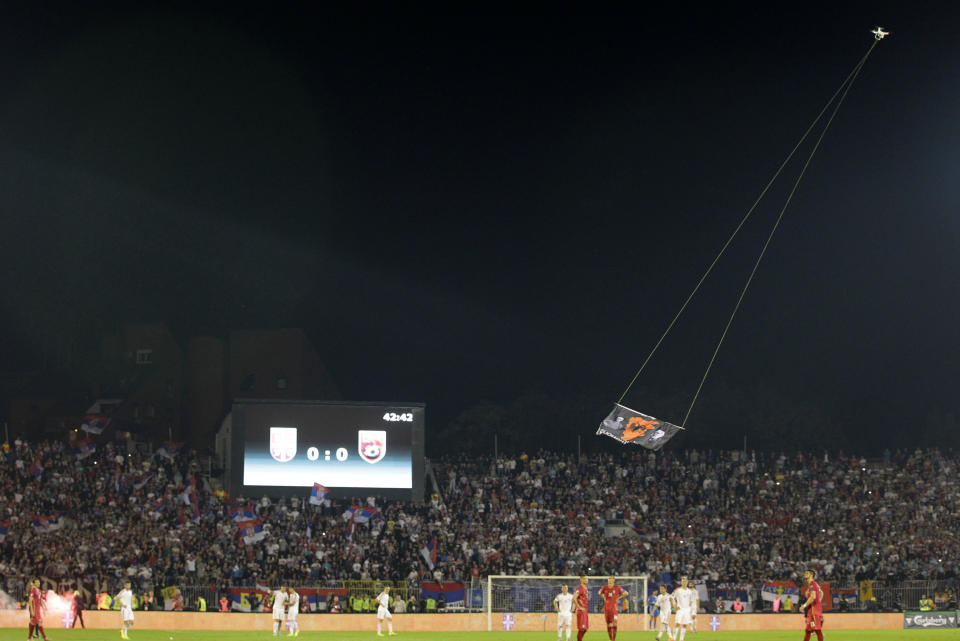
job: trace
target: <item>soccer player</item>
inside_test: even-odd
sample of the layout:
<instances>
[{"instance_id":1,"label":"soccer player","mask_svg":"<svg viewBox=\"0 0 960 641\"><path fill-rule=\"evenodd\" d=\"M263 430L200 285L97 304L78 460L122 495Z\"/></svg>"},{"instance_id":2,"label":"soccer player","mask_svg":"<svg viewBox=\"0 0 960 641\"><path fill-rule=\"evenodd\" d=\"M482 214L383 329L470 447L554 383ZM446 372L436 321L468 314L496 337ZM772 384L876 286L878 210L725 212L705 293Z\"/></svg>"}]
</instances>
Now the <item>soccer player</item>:
<instances>
[{"instance_id":1,"label":"soccer player","mask_svg":"<svg viewBox=\"0 0 960 641\"><path fill-rule=\"evenodd\" d=\"M382 592L375 598L378 605L377 612L377 636L384 636L382 632L382 622L386 618L388 626L388 633L391 637L396 634L393 630L392 621L392 615L389 610L390 594L390 586L384 586Z\"/></svg>"},{"instance_id":2,"label":"soccer player","mask_svg":"<svg viewBox=\"0 0 960 641\"><path fill-rule=\"evenodd\" d=\"M807 599L799 608L801 612L806 611L804 641L809 641L812 631L816 634L818 641L823 641L822 626L823 617L822 612L822 591L818 583L815 582L815 574L813 570L807 570L804 574L804 579L807 583Z\"/></svg>"},{"instance_id":3,"label":"soccer player","mask_svg":"<svg viewBox=\"0 0 960 641\"><path fill-rule=\"evenodd\" d=\"M601 587L598 593L604 601L604 611L605 619L607 624L608 636L611 641L615 641L617 632L618 622L618 607L620 599L624 599L624 608L626 609L628 603L627 598L630 594L619 586L615 584L615 577L609 576L606 586Z\"/></svg>"},{"instance_id":4,"label":"soccer player","mask_svg":"<svg viewBox=\"0 0 960 641\"><path fill-rule=\"evenodd\" d=\"M31 584L28 600L28 605L30 620L29 619L28 639L31 639L35 631L39 631L45 641L47 640L43 626L43 617L45 605L40 588L40 583L39 579L34 579Z\"/></svg>"},{"instance_id":5,"label":"soccer player","mask_svg":"<svg viewBox=\"0 0 960 641\"><path fill-rule=\"evenodd\" d=\"M694 599L694 590L689 587L689 583L686 577L681 578L681 586L674 591L673 596L677 609L675 622L678 632L675 637L680 641L684 640L686 631L688 627L692 622L692 610Z\"/></svg>"},{"instance_id":6,"label":"soccer player","mask_svg":"<svg viewBox=\"0 0 960 641\"><path fill-rule=\"evenodd\" d=\"M573 594L569 593L568 586L565 584L561 586L561 593L554 597L554 603L558 616L557 622L558 630L558 641L561 641L563 628L566 628L566 640L570 641L571 635L573 604Z\"/></svg>"},{"instance_id":7,"label":"soccer player","mask_svg":"<svg viewBox=\"0 0 960 641\"><path fill-rule=\"evenodd\" d=\"M657 594L651 593L648 597L648 609L650 613L649 625L649 629L655 631L658 629L660 610L657 604Z\"/></svg>"},{"instance_id":8,"label":"soccer player","mask_svg":"<svg viewBox=\"0 0 960 641\"><path fill-rule=\"evenodd\" d=\"M273 633L274 636L279 636L283 627L286 601L286 588L282 585L278 590L274 591L272 595L273 600L272 607L272 615L274 628Z\"/></svg>"},{"instance_id":9,"label":"soccer player","mask_svg":"<svg viewBox=\"0 0 960 641\"><path fill-rule=\"evenodd\" d=\"M659 594L656 598L656 606L660 614L660 622L658 634L655 640L660 641L665 631L667 634L667 638L672 641L674 637L674 632L670 625L670 618L673 608L673 598L667 591L666 585L661 584L659 590Z\"/></svg>"},{"instance_id":10,"label":"soccer player","mask_svg":"<svg viewBox=\"0 0 960 641\"><path fill-rule=\"evenodd\" d=\"M588 581L586 575L581 574L580 577L580 584L576 590L575 601L578 628L577 641L582 641L585 634L588 630L589 624L589 595L586 587Z\"/></svg>"},{"instance_id":11,"label":"soccer player","mask_svg":"<svg viewBox=\"0 0 960 641\"><path fill-rule=\"evenodd\" d=\"M133 602L133 595L130 581L126 581L122 590L113 598L121 604L121 637L128 640L128 629L134 625Z\"/></svg>"},{"instance_id":12,"label":"soccer player","mask_svg":"<svg viewBox=\"0 0 960 641\"><path fill-rule=\"evenodd\" d=\"M299 636L298 616L300 600L300 596L298 592L292 588L288 588L286 596L286 621L289 633L289 636Z\"/></svg>"}]
</instances>

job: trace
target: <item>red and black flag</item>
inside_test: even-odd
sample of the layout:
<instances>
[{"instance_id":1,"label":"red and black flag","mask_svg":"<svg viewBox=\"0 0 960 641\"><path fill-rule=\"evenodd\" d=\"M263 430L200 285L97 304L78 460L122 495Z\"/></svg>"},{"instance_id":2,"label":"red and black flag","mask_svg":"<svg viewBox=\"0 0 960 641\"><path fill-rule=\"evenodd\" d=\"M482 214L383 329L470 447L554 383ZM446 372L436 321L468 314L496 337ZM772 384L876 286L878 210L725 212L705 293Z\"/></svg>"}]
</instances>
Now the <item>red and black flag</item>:
<instances>
[{"instance_id":1,"label":"red and black flag","mask_svg":"<svg viewBox=\"0 0 960 641\"><path fill-rule=\"evenodd\" d=\"M683 428L638 412L620 404L616 404L611 412L602 422L597 430L597 434L604 434L624 444L634 444L653 450L658 450L671 438Z\"/></svg>"}]
</instances>

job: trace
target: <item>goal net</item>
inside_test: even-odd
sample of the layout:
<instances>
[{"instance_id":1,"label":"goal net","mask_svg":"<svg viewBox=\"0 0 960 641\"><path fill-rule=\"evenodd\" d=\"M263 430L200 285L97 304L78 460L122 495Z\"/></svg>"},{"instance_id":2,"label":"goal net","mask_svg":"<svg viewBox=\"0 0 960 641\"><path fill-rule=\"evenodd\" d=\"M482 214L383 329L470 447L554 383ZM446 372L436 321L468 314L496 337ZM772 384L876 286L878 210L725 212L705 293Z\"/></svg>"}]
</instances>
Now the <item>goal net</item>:
<instances>
[{"instance_id":1,"label":"goal net","mask_svg":"<svg viewBox=\"0 0 960 641\"><path fill-rule=\"evenodd\" d=\"M556 611L553 601L556 595L561 594L561 585L567 585L570 593L574 593L580 584L579 576L537 576L494 575L487 577L484 601L488 622L488 630L492 629L492 616L494 612L515 613L523 612L538 613L552 613ZM645 617L647 600L647 576L616 576L616 583L629 593L629 605L623 615ZM603 604L598 592L601 587L607 584L607 576L588 577L587 589L590 599L588 608L591 613L603 611Z\"/></svg>"}]
</instances>

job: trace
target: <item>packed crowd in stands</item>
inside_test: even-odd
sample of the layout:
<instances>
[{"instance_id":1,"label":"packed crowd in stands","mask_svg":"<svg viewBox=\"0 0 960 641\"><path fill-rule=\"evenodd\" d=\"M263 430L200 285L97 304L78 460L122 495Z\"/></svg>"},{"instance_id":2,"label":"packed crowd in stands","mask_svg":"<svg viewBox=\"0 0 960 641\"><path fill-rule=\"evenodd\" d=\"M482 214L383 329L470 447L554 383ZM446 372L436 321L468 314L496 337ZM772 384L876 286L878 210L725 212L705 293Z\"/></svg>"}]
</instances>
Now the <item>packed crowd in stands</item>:
<instances>
[{"instance_id":1,"label":"packed crowd in stands","mask_svg":"<svg viewBox=\"0 0 960 641\"><path fill-rule=\"evenodd\" d=\"M806 567L818 567L821 579L842 583L860 580L957 579L960 571L960 482L956 458L934 450L898 451L872 461L839 453L796 454L622 449L622 453L584 456L543 452L533 456L448 458L432 462L438 491L417 504L358 498L354 502L377 507L379 513L366 524L354 524L342 517L350 501L328 501L313 507L304 498L228 497L214 489L195 455L184 451L174 456L141 453L122 442L101 438L94 452L76 452L66 441L10 442L0 458L0 523L8 523L0 550L0 575L7 593L20 594L24 583L36 575L63 592L78 582L92 590L113 590L128 578L142 594L167 585L210 585L213 591L229 586L321 585L340 579L463 581L492 574L671 574L739 584L798 579ZM250 505L267 535L258 542L245 544L230 513L231 507ZM432 573L421 550L436 538L439 563ZM603 529L608 522L630 527L629 537L606 537Z\"/></svg>"}]
</instances>

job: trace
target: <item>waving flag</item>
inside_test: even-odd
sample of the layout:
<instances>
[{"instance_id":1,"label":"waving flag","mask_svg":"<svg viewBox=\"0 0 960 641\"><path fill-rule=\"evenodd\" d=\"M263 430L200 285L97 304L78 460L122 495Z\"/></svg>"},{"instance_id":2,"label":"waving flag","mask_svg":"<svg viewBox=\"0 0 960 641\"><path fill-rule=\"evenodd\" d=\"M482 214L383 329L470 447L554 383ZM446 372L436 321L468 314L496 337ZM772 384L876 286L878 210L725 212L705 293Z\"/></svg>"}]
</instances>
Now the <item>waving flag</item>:
<instances>
[{"instance_id":1,"label":"waving flag","mask_svg":"<svg viewBox=\"0 0 960 641\"><path fill-rule=\"evenodd\" d=\"M242 507L237 507L230 510L229 514L231 519L235 522L251 521L255 519L255 514L252 506L247 505Z\"/></svg>"},{"instance_id":2,"label":"waving flag","mask_svg":"<svg viewBox=\"0 0 960 641\"><path fill-rule=\"evenodd\" d=\"M371 507L363 507L356 511L353 518L356 523L365 523L369 522L371 518L378 514L378 509Z\"/></svg>"},{"instance_id":3,"label":"waving flag","mask_svg":"<svg viewBox=\"0 0 960 641\"><path fill-rule=\"evenodd\" d=\"M38 456L33 462L29 468L29 473L35 480L39 481L42 477L43 467Z\"/></svg>"},{"instance_id":4,"label":"waving flag","mask_svg":"<svg viewBox=\"0 0 960 641\"><path fill-rule=\"evenodd\" d=\"M152 472L149 473L145 472L134 477L134 488L139 490L143 488L154 476Z\"/></svg>"},{"instance_id":5,"label":"waving flag","mask_svg":"<svg viewBox=\"0 0 960 641\"><path fill-rule=\"evenodd\" d=\"M309 501L311 505L322 505L323 501L329 492L329 489L319 483L314 483Z\"/></svg>"},{"instance_id":6,"label":"waving flag","mask_svg":"<svg viewBox=\"0 0 960 641\"><path fill-rule=\"evenodd\" d=\"M182 495L182 499L185 505L191 505L196 506L198 502L198 497L195 477L191 474L187 479L186 489Z\"/></svg>"},{"instance_id":7,"label":"waving flag","mask_svg":"<svg viewBox=\"0 0 960 641\"><path fill-rule=\"evenodd\" d=\"M99 435L109 426L110 420L108 417L100 415L86 415L80 427L81 430L90 434Z\"/></svg>"},{"instance_id":8,"label":"waving flag","mask_svg":"<svg viewBox=\"0 0 960 641\"><path fill-rule=\"evenodd\" d=\"M88 439L82 439L71 441L70 444L78 460L82 460L88 457L96 451L96 446L92 439L86 438Z\"/></svg>"},{"instance_id":9,"label":"waving flag","mask_svg":"<svg viewBox=\"0 0 960 641\"><path fill-rule=\"evenodd\" d=\"M158 455L168 459L168 460L173 461L185 443L166 441L154 452Z\"/></svg>"},{"instance_id":10,"label":"waving flag","mask_svg":"<svg viewBox=\"0 0 960 641\"><path fill-rule=\"evenodd\" d=\"M238 526L242 537L245 543L249 544L257 542L265 538L266 534L260 521L258 520L252 520L239 523Z\"/></svg>"},{"instance_id":11,"label":"waving flag","mask_svg":"<svg viewBox=\"0 0 960 641\"><path fill-rule=\"evenodd\" d=\"M601 423L596 433L606 435L624 444L634 444L653 450L658 450L671 438L683 428L638 412L620 404L616 404L610 414Z\"/></svg>"},{"instance_id":12,"label":"waving flag","mask_svg":"<svg viewBox=\"0 0 960 641\"><path fill-rule=\"evenodd\" d=\"M343 520L352 521L356 519L356 515L359 511L363 509L360 505L352 505L346 509L342 516Z\"/></svg>"},{"instance_id":13,"label":"waving flag","mask_svg":"<svg viewBox=\"0 0 960 641\"><path fill-rule=\"evenodd\" d=\"M151 508L155 516L159 517L163 515L165 506L165 501L161 499Z\"/></svg>"},{"instance_id":14,"label":"waving flag","mask_svg":"<svg viewBox=\"0 0 960 641\"><path fill-rule=\"evenodd\" d=\"M434 569L436 564L437 552L436 537L434 537L428 540L420 551L421 555L426 562L430 570Z\"/></svg>"},{"instance_id":15,"label":"waving flag","mask_svg":"<svg viewBox=\"0 0 960 641\"><path fill-rule=\"evenodd\" d=\"M9 532L9 528L11 523L9 520L5 522L0 522L0 543L4 542L6 537Z\"/></svg>"},{"instance_id":16,"label":"waving flag","mask_svg":"<svg viewBox=\"0 0 960 641\"><path fill-rule=\"evenodd\" d=\"M762 586L762 599L765 601L773 601L779 594L782 599L786 599L787 595L791 597L794 603L799 603L800 591L799 587L794 582L764 582Z\"/></svg>"},{"instance_id":17,"label":"waving flag","mask_svg":"<svg viewBox=\"0 0 960 641\"><path fill-rule=\"evenodd\" d=\"M59 530L61 526L58 515L45 515L31 514L31 521L35 531L39 533L46 533Z\"/></svg>"}]
</instances>

